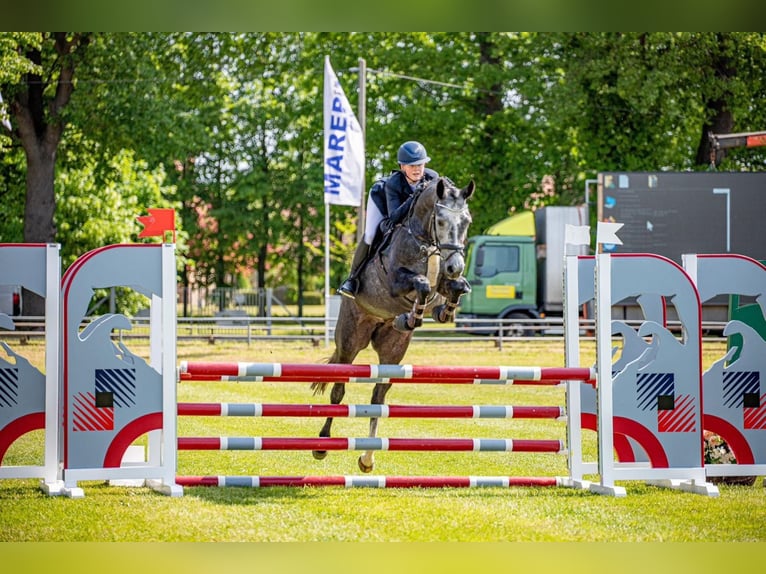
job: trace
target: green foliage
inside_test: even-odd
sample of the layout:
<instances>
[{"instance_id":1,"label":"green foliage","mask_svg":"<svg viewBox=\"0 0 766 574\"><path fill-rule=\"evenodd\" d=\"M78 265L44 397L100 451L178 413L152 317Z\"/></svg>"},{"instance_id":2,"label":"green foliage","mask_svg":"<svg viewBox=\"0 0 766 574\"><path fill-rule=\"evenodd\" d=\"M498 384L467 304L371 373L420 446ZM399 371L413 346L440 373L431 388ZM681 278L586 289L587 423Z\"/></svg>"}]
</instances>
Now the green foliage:
<instances>
[{"instance_id":1,"label":"green foliage","mask_svg":"<svg viewBox=\"0 0 766 574\"><path fill-rule=\"evenodd\" d=\"M42 68L24 56L25 51L34 48L40 48L42 41L41 33L29 32L0 32L0 86L5 87L15 82L21 75L32 72L41 74ZM3 91L4 98L9 98L10 92Z\"/></svg>"},{"instance_id":2,"label":"green foliage","mask_svg":"<svg viewBox=\"0 0 766 574\"><path fill-rule=\"evenodd\" d=\"M23 219L25 190L23 185L24 179L23 175L24 169L22 154L16 150L5 153L0 153L0 242L20 243L24 241L23 232Z\"/></svg>"},{"instance_id":3,"label":"green foliage","mask_svg":"<svg viewBox=\"0 0 766 574\"><path fill-rule=\"evenodd\" d=\"M65 266L71 264L77 256L96 246L135 241L142 228L136 217L146 214L148 207L177 207L172 202L174 188L166 184L164 171L161 167L150 170L146 163L135 159L132 152L122 151L106 165L85 162L79 167L61 171L57 177L56 190L58 201L57 222L58 234L62 244L62 258Z\"/></svg>"},{"instance_id":4,"label":"green foliage","mask_svg":"<svg viewBox=\"0 0 766 574\"><path fill-rule=\"evenodd\" d=\"M324 275L323 135L323 59L327 54L353 107L358 107L360 57L365 61L366 184L396 168L395 153L402 141L416 139L427 145L433 168L463 186L473 177L478 189L472 200L475 233L516 211L532 205L581 203L585 181L606 170L678 170L709 168L708 131L760 131L766 126L766 36L762 33L408 33L101 33L92 35L86 50L80 51L71 101L64 111L67 125L57 159L64 212L56 214L59 231L79 228L91 206L77 196L66 202L75 178L84 194L92 192L115 157L127 152L149 172L164 170L163 196L179 205L191 284L228 286L245 276L255 288L289 284L299 291L322 288ZM11 150L0 166L0 191L11 200L3 203L1 237L15 237L23 208L19 193L25 182L16 135L0 143ZM0 90L7 99L32 64L14 47L42 44L43 33L4 33L0 35ZM331 206L331 285L341 282L356 242L356 209ZM762 170L766 159L766 148L731 150L719 159L721 170ZM101 233L83 227L72 247L59 239L72 254L115 236L107 225ZM123 195L139 194L140 182L124 182ZM544 178L553 179L554 193L540 194ZM121 212L106 210L103 217L120 217Z\"/></svg>"},{"instance_id":5,"label":"green foliage","mask_svg":"<svg viewBox=\"0 0 766 574\"><path fill-rule=\"evenodd\" d=\"M41 41L40 33L18 32L0 32L0 120L10 122L9 103L14 94L13 85L20 76L27 73L41 73L41 67L24 56L24 52L19 47L24 49L39 48ZM12 142L6 127L0 123L0 152L7 154Z\"/></svg>"},{"instance_id":6,"label":"green foliage","mask_svg":"<svg viewBox=\"0 0 766 574\"><path fill-rule=\"evenodd\" d=\"M304 291L303 294L303 305L310 305L314 306L324 304L324 294L319 291Z\"/></svg>"},{"instance_id":7,"label":"green foliage","mask_svg":"<svg viewBox=\"0 0 766 574\"><path fill-rule=\"evenodd\" d=\"M57 236L61 245L62 267L67 268L77 258L93 248L104 245L135 242L142 227L136 218L147 213L148 208L164 207L177 208L177 204L173 204L174 188L166 184L164 171L161 166L150 171L145 161L136 161L132 152L124 151L118 154L105 166L80 158L77 167L60 171L56 181L57 209ZM144 297L130 289L118 292L117 305L120 312L131 314L148 305ZM95 298L100 300L106 298L106 293L98 292ZM105 312L107 308L102 305L96 313Z\"/></svg>"}]
</instances>

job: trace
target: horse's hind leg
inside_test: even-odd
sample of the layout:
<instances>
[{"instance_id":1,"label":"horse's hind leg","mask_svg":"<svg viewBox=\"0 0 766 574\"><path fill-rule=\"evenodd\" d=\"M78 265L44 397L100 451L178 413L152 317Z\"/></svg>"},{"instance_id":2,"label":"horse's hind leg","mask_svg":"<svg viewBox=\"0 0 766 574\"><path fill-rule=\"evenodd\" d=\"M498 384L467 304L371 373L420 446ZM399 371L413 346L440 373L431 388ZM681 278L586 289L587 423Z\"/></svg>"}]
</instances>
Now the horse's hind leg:
<instances>
[{"instance_id":1,"label":"horse's hind leg","mask_svg":"<svg viewBox=\"0 0 766 574\"><path fill-rule=\"evenodd\" d=\"M330 395L330 403L334 405L341 403L345 394L345 383L334 383ZM329 438L331 435L331 428L333 420L333 417L328 417L319 433L319 437L324 438ZM314 450L312 452L314 459L321 460L325 458L327 454L327 450Z\"/></svg>"},{"instance_id":2,"label":"horse's hind leg","mask_svg":"<svg viewBox=\"0 0 766 574\"><path fill-rule=\"evenodd\" d=\"M354 300L342 298L335 334L335 349L328 363L333 364L351 364L361 349L367 346L377 321L365 321ZM330 398L331 405L340 404L345 394L345 383L335 383L332 387ZM319 438L330 438L333 417L328 417L319 433ZM327 456L327 450L314 450L312 453L315 459L321 460Z\"/></svg>"},{"instance_id":3,"label":"horse's hind leg","mask_svg":"<svg viewBox=\"0 0 766 574\"><path fill-rule=\"evenodd\" d=\"M377 352L380 364L399 364L404 357L412 337L412 330L405 333L397 331L390 324L380 327L373 335L372 340L373 348ZM384 404L386 395L392 383L377 383L373 389L371 404ZM374 451L365 451L358 459L359 468L364 472L371 472L374 466ZM377 437L378 417L370 418L369 427L369 438Z\"/></svg>"},{"instance_id":4,"label":"horse's hind leg","mask_svg":"<svg viewBox=\"0 0 766 574\"><path fill-rule=\"evenodd\" d=\"M374 386L371 400L371 404L384 404L386 395L391 386L391 383L379 383ZM366 473L371 472L374 466L374 451L367 450L358 459L359 469ZM375 438L377 431L378 417L370 418L369 429L369 438Z\"/></svg>"}]
</instances>

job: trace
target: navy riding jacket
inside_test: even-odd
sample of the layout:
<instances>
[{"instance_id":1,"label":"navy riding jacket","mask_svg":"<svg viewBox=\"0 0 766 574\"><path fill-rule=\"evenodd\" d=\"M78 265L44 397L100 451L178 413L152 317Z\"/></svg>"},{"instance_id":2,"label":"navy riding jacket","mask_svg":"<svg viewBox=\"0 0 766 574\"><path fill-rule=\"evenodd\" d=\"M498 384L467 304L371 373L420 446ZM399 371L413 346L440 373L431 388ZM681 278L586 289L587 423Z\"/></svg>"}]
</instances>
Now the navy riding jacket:
<instances>
[{"instance_id":1,"label":"navy riding jacket","mask_svg":"<svg viewBox=\"0 0 766 574\"><path fill-rule=\"evenodd\" d=\"M371 198L384 216L381 226L382 230L389 229L403 220L409 209L414 189L409 185L403 172L398 170L393 172L386 178L384 186L373 186L370 193ZM423 177L418 183L430 181L439 177L439 173L429 168L425 168Z\"/></svg>"}]
</instances>

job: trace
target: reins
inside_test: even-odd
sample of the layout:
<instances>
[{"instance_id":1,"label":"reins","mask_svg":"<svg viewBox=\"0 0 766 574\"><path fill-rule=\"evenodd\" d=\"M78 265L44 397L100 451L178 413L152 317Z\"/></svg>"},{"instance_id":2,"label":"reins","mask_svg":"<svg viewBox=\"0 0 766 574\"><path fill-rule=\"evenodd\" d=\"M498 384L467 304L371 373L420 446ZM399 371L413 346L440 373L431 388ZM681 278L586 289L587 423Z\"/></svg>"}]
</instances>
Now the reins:
<instances>
[{"instance_id":1,"label":"reins","mask_svg":"<svg viewBox=\"0 0 766 574\"><path fill-rule=\"evenodd\" d=\"M407 232L419 246L421 259L427 263L427 270L426 274L432 289L436 287L440 276L442 261L449 259L457 254L464 255L465 248L462 244L444 243L439 242L436 226L437 209L446 209L454 213L461 213L468 207L454 208L435 200L427 223L423 228L423 234L413 228L412 222L416 219L414 215L417 204L425 188L422 184L415 191L414 197L406 218L406 226ZM445 178L448 183L454 186L451 181ZM441 252L448 252L445 258Z\"/></svg>"},{"instance_id":2,"label":"reins","mask_svg":"<svg viewBox=\"0 0 766 574\"><path fill-rule=\"evenodd\" d=\"M416 194L406 217L408 233L420 244L421 251L425 257L430 257L436 254L440 256L443 250L452 252L448 257L456 253L464 254L465 246L460 244L444 243L439 242L436 230L436 216L437 208L442 208L457 213L465 211L468 207L453 208L437 201L435 201L429 220L426 235L416 233L412 228L411 222L412 222L416 205L425 187L421 186L415 192ZM449 179L445 178L446 181L453 185Z\"/></svg>"},{"instance_id":3,"label":"reins","mask_svg":"<svg viewBox=\"0 0 766 574\"><path fill-rule=\"evenodd\" d=\"M413 226L413 221L420 221L415 215L416 207L426 187L426 182L420 184L415 188L410 206L401 226L418 246L421 260L427 262L427 270L426 274L432 287L436 286L441 270L442 259L447 260L457 254L464 255L465 246L461 244L445 243L439 242L436 227L436 221L437 209L445 209L457 214L468 210L467 205L457 209L435 200L426 223L421 225L421 230ZM388 273L383 256L383 252L387 242L393 240L393 233L388 233L382 241L382 245L376 250L378 255L383 273ZM447 178L442 178L447 182L454 187L454 183ZM447 253L445 258L441 257L443 251ZM431 181L431 185L436 185L436 181Z\"/></svg>"}]
</instances>

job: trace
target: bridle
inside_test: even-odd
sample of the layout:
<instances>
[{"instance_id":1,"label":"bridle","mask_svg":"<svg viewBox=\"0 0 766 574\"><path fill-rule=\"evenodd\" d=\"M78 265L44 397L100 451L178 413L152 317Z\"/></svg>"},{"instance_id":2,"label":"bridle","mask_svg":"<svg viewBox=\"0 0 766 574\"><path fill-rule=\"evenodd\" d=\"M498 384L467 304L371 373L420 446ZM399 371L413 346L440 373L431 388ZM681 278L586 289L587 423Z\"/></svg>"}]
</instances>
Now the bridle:
<instances>
[{"instance_id":1,"label":"bridle","mask_svg":"<svg viewBox=\"0 0 766 574\"><path fill-rule=\"evenodd\" d=\"M465 245L454 243L440 243L436 227L436 213L438 209L445 209L454 213L464 213L469 210L467 205L457 208L435 201L426 229L426 234L419 233L412 228L412 223L415 207L424 187L420 186L416 191L417 195L414 199L407 215L407 232L416 242L420 247L421 260L428 262L428 278L433 287L436 283L442 259L446 261L458 254L465 257ZM453 185L451 181L445 178L446 181ZM445 251L445 256L441 255Z\"/></svg>"},{"instance_id":2,"label":"bridle","mask_svg":"<svg viewBox=\"0 0 766 574\"><path fill-rule=\"evenodd\" d=\"M468 211L468 207L464 205L462 208L454 208L439 202L435 202L429 227L430 231L431 241L440 252L442 249L463 254L465 250L465 245L461 244L442 243L438 241L436 226L436 218L437 208L445 209L453 213L463 214Z\"/></svg>"},{"instance_id":3,"label":"bridle","mask_svg":"<svg viewBox=\"0 0 766 574\"><path fill-rule=\"evenodd\" d=\"M452 243L443 243L439 241L436 226L436 217L438 208L445 209L454 213L465 213L469 208L465 205L459 208L455 208L439 202L435 201L428 223L426 236L412 229L413 214L418 200L423 189L422 185L415 190L417 195L413 201L407 217L407 230L409 235L419 244L421 255L424 260L429 260L433 257L438 257L437 261L442 258L442 252L449 252L446 257L445 261L457 254L465 255L465 245ZM451 181L446 178L443 179L453 185Z\"/></svg>"}]
</instances>

